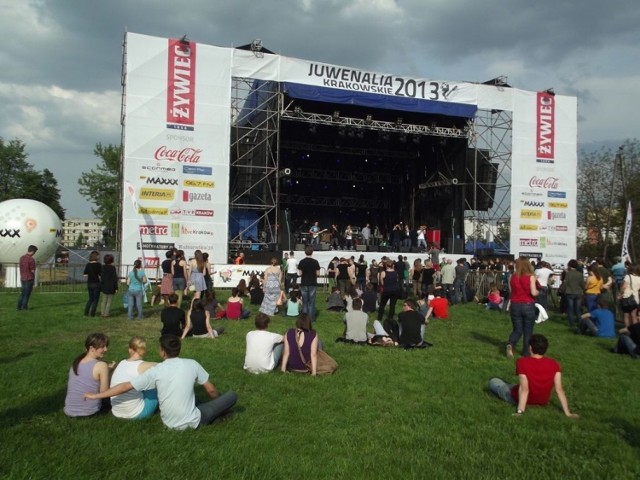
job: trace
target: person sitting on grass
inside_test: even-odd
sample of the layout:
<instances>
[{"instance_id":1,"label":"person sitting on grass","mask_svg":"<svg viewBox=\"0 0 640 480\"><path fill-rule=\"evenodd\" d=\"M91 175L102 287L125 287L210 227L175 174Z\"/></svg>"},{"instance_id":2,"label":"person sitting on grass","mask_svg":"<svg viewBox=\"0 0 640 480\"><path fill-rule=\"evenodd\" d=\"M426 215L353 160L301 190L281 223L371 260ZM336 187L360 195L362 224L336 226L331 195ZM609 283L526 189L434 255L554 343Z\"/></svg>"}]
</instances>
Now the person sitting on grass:
<instances>
[{"instance_id":1,"label":"person sitting on grass","mask_svg":"<svg viewBox=\"0 0 640 480\"><path fill-rule=\"evenodd\" d=\"M96 414L109 412L111 406L109 401L101 402L99 398L95 398L91 401L86 401L83 395L88 391L94 393L107 391L109 384L109 369L115 367L115 361L108 364L102 360L109 347L109 337L101 333L94 333L87 336L85 342L85 351L75 359L68 373L68 385L65 399L64 414L70 417L88 417Z\"/></svg>"},{"instance_id":2,"label":"person sitting on grass","mask_svg":"<svg viewBox=\"0 0 640 480\"><path fill-rule=\"evenodd\" d=\"M346 304L346 308L347 312L351 311L352 310L352 306L354 299L359 298L359 295L355 286L356 285L349 285L349 287L347 287L347 291L344 299Z\"/></svg>"},{"instance_id":3,"label":"person sitting on grass","mask_svg":"<svg viewBox=\"0 0 640 480\"><path fill-rule=\"evenodd\" d=\"M157 388L161 417L164 425L171 429L182 430L189 428L195 428L213 423L215 419L227 414L237 401L237 396L235 392L227 392L220 396L215 386L209 380L209 375L197 361L190 359L180 358L181 342L179 337L172 335L162 335L160 339L160 352L163 362L127 382L123 382L100 393L85 393L86 398L94 400L101 399L123 394L133 389L141 391ZM212 400L196 405L196 401L193 388L195 383L203 386Z\"/></svg>"},{"instance_id":4,"label":"person sitting on grass","mask_svg":"<svg viewBox=\"0 0 640 480\"><path fill-rule=\"evenodd\" d=\"M640 356L640 323L636 323L619 330L620 334L616 345L613 349L614 352L622 354L629 354L634 359L638 359Z\"/></svg>"},{"instance_id":5,"label":"person sitting on grass","mask_svg":"<svg viewBox=\"0 0 640 480\"><path fill-rule=\"evenodd\" d=\"M214 339L224 332L224 328L220 327L213 329L210 322L210 314L204 307L203 301L197 298L192 301L191 307L187 315L187 321L182 333L182 339L184 339L190 332L193 337L200 338L210 338Z\"/></svg>"},{"instance_id":6,"label":"person sitting on grass","mask_svg":"<svg viewBox=\"0 0 640 480\"><path fill-rule=\"evenodd\" d=\"M561 369L559 363L545 355L548 347L548 341L545 336L538 334L533 334L529 341L529 355L518 358L516 365L516 371L519 381L518 385L510 384L499 378L492 378L489 382L489 390L502 400L516 406L515 415L519 416L524 414L528 405L547 405L553 388L555 390L565 416L578 419L578 415L571 412L568 403L562 384Z\"/></svg>"},{"instance_id":7,"label":"person sitting on grass","mask_svg":"<svg viewBox=\"0 0 640 480\"><path fill-rule=\"evenodd\" d=\"M247 319L251 314L250 310L243 308L243 300L240 296L237 288L232 288L231 292L231 296L227 300L226 310L223 311L216 314L216 318L223 318L225 317L230 320Z\"/></svg>"},{"instance_id":8,"label":"person sitting on grass","mask_svg":"<svg viewBox=\"0 0 640 480\"><path fill-rule=\"evenodd\" d=\"M286 317L298 317L302 309L302 299L300 298L300 294L296 291L292 291L289 298L286 303Z\"/></svg>"},{"instance_id":9,"label":"person sitting on grass","mask_svg":"<svg viewBox=\"0 0 640 480\"><path fill-rule=\"evenodd\" d=\"M362 311L362 299L358 298L354 298L352 306L352 310L346 312L343 319L345 326L343 337L346 341L361 343L366 343L368 339L367 329L368 315Z\"/></svg>"},{"instance_id":10,"label":"person sitting on grass","mask_svg":"<svg viewBox=\"0 0 640 480\"><path fill-rule=\"evenodd\" d=\"M432 345L424 340L425 330L428 323L428 319L417 311L417 303L411 299L406 299L403 304L403 311L399 314L398 319L399 334L398 343L402 346L409 347L430 346Z\"/></svg>"},{"instance_id":11,"label":"person sitting on grass","mask_svg":"<svg viewBox=\"0 0 640 480\"><path fill-rule=\"evenodd\" d=\"M597 337L610 338L616 338L614 323L614 315L609 309L609 303L607 299L604 295L600 295L597 301L597 308L590 312L582 315L579 322L577 333L582 334L590 334Z\"/></svg>"},{"instance_id":12,"label":"person sitting on grass","mask_svg":"<svg viewBox=\"0 0 640 480\"><path fill-rule=\"evenodd\" d=\"M504 300L501 295L497 284L492 284L492 285L487 297L487 302L485 305L485 309L490 310L495 310L500 311L502 308Z\"/></svg>"},{"instance_id":13,"label":"person sitting on grass","mask_svg":"<svg viewBox=\"0 0 640 480\"><path fill-rule=\"evenodd\" d=\"M168 299L169 305L161 311L160 318L163 325L161 332L161 335L168 334L172 334L177 336L181 336L186 324L185 312L177 306L179 296L173 292L172 294L168 295Z\"/></svg>"},{"instance_id":14,"label":"person sitting on grass","mask_svg":"<svg viewBox=\"0 0 640 480\"><path fill-rule=\"evenodd\" d=\"M158 407L157 389L156 388L140 392L132 390L121 395L114 396L111 400L112 409L111 411L114 416L118 418L139 420L147 418L155 413ZM115 369L111 378L110 387L128 381L143 373L158 364L154 362L145 362L143 359L147 351L147 347L146 340L141 337L135 336L130 339L128 346L128 359L122 360ZM177 295L170 294L175 297L175 302L177 302Z\"/></svg>"},{"instance_id":15,"label":"person sitting on grass","mask_svg":"<svg viewBox=\"0 0 640 480\"><path fill-rule=\"evenodd\" d=\"M203 301L205 310L209 312L211 318L215 318L218 313L224 310L221 305L216 298L216 294L214 290L207 289L203 293Z\"/></svg>"},{"instance_id":16,"label":"person sitting on grass","mask_svg":"<svg viewBox=\"0 0 640 480\"><path fill-rule=\"evenodd\" d=\"M319 339L317 334L313 329L311 319L307 313L300 314L296 322L296 327L288 330L284 337L284 351L282 359L281 370L283 373L289 371L299 373L309 373L313 376L317 376L317 354L319 346ZM307 362L310 362L311 369L307 369Z\"/></svg>"},{"instance_id":17,"label":"person sitting on grass","mask_svg":"<svg viewBox=\"0 0 640 480\"><path fill-rule=\"evenodd\" d=\"M425 315L425 321L428 321L431 316L435 318L444 319L448 318L448 310L449 302L444 296L444 290L441 288L437 288L435 291L435 297L430 301L428 310Z\"/></svg>"},{"instance_id":18,"label":"person sitting on grass","mask_svg":"<svg viewBox=\"0 0 640 480\"><path fill-rule=\"evenodd\" d=\"M327 310L332 311L336 311L340 312L345 311L345 303L341 296L339 288L337 286L333 286L330 294L327 299Z\"/></svg>"},{"instance_id":19,"label":"person sitting on grass","mask_svg":"<svg viewBox=\"0 0 640 480\"><path fill-rule=\"evenodd\" d=\"M282 357L283 351L283 336L279 334L267 331L270 320L269 316L261 312L257 312L255 319L256 330L251 331L246 334L246 350L244 364L244 370L254 374L267 373L273 370L279 363Z\"/></svg>"}]
</instances>

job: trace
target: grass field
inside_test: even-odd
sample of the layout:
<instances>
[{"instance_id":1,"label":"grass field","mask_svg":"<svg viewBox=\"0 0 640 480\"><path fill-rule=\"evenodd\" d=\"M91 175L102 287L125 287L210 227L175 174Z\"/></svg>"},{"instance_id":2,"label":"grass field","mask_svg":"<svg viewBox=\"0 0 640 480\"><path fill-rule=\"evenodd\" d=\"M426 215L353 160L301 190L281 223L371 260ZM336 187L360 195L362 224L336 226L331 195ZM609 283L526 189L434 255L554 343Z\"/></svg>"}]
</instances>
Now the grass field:
<instances>
[{"instance_id":1,"label":"grass field","mask_svg":"<svg viewBox=\"0 0 640 480\"><path fill-rule=\"evenodd\" d=\"M508 314L485 311L476 304L452 307L450 320L433 320L427 330L427 338L435 347L416 351L337 344L333 340L342 333L341 314L323 311L324 295L317 299L321 311L316 327L329 352L341 366L333 377L313 377L279 373L257 376L243 372L244 336L253 326L252 320L242 322L220 321L228 330L218 340L186 339L181 354L200 361L220 391L235 390L239 397L236 413L224 422L196 430L180 432L165 430L158 415L143 422L119 421L110 415L83 420L69 419L62 413L68 369L73 358L82 351L85 335L101 330L112 338L106 360L125 359L127 342L133 334L146 336L151 348L147 360L159 360L157 341L160 325L158 307L147 309L144 321L127 321L120 306L109 320L82 317L85 294L45 294L35 291L28 312L15 312L16 294L0 294L1 429L0 478L69 479L96 478L348 479L371 478L510 478L565 479L640 478L640 380L640 362L608 352L614 341L573 335L558 314L535 328L551 340L548 354L562 363L565 389L572 410L582 417L576 420L565 418L555 397L547 408L529 408L523 417L512 417L513 408L493 397L485 387L492 375L515 381L514 363L504 357L504 345L511 328ZM282 333L294 322L279 315L272 320L271 330ZM197 397L205 399L206 393L197 386Z\"/></svg>"}]
</instances>

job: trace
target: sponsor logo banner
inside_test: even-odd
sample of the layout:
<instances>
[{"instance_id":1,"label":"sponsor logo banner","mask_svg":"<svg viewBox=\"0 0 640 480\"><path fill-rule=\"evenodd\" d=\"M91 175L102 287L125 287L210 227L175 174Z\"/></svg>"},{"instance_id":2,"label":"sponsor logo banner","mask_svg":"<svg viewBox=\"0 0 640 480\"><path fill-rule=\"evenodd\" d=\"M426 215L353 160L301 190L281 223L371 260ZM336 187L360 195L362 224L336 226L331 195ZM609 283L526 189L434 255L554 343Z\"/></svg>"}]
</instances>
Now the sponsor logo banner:
<instances>
[{"instance_id":1,"label":"sponsor logo banner","mask_svg":"<svg viewBox=\"0 0 640 480\"><path fill-rule=\"evenodd\" d=\"M143 264L144 264L145 268L158 268L160 265L160 261L159 257L147 257L145 256ZM142 261L142 257L138 257L138 259Z\"/></svg>"},{"instance_id":2,"label":"sponsor logo banner","mask_svg":"<svg viewBox=\"0 0 640 480\"><path fill-rule=\"evenodd\" d=\"M546 240L547 247L568 247L568 243L567 241L555 239L556 238L547 237Z\"/></svg>"},{"instance_id":3,"label":"sponsor logo banner","mask_svg":"<svg viewBox=\"0 0 640 480\"><path fill-rule=\"evenodd\" d=\"M198 250L207 251L213 250L216 248L213 244L197 243L178 243L175 247L181 250L190 251Z\"/></svg>"},{"instance_id":4,"label":"sponsor logo banner","mask_svg":"<svg viewBox=\"0 0 640 480\"><path fill-rule=\"evenodd\" d=\"M537 231L538 229L538 225L526 224L521 224L519 227L520 230L525 231Z\"/></svg>"},{"instance_id":5,"label":"sponsor logo banner","mask_svg":"<svg viewBox=\"0 0 640 480\"><path fill-rule=\"evenodd\" d=\"M525 256L525 257L541 259L543 256L544 255L540 252L520 252L519 255L521 256Z\"/></svg>"},{"instance_id":6,"label":"sponsor logo banner","mask_svg":"<svg viewBox=\"0 0 640 480\"><path fill-rule=\"evenodd\" d=\"M559 187L559 178L550 176L545 178L541 177L534 176L530 178L529 183L529 187L533 188L556 189Z\"/></svg>"},{"instance_id":7,"label":"sponsor logo banner","mask_svg":"<svg viewBox=\"0 0 640 480\"><path fill-rule=\"evenodd\" d=\"M189 135L186 133L167 133L166 136L166 140L171 141L169 142L174 142L193 143L194 141L194 137Z\"/></svg>"},{"instance_id":8,"label":"sponsor logo banner","mask_svg":"<svg viewBox=\"0 0 640 480\"><path fill-rule=\"evenodd\" d=\"M545 202L528 201L521 201L525 207L543 207L545 206Z\"/></svg>"},{"instance_id":9,"label":"sponsor logo banner","mask_svg":"<svg viewBox=\"0 0 640 480\"><path fill-rule=\"evenodd\" d=\"M167 250L174 247L176 245L173 243L168 243L148 242L142 242L142 249L147 250ZM141 247L140 242L136 242L137 248L139 251Z\"/></svg>"},{"instance_id":10,"label":"sponsor logo banner","mask_svg":"<svg viewBox=\"0 0 640 480\"><path fill-rule=\"evenodd\" d=\"M139 207L138 209L138 213L140 214L151 215L168 215L168 209L166 208L144 207Z\"/></svg>"},{"instance_id":11,"label":"sponsor logo banner","mask_svg":"<svg viewBox=\"0 0 640 480\"><path fill-rule=\"evenodd\" d=\"M173 185L177 186L178 184L178 179L172 178L153 177L149 177L141 176L140 178L144 180L146 184L157 185Z\"/></svg>"},{"instance_id":12,"label":"sponsor logo banner","mask_svg":"<svg viewBox=\"0 0 640 480\"><path fill-rule=\"evenodd\" d=\"M214 188L215 186L215 182L213 181L198 180L192 179L187 179L183 181L184 186L196 188Z\"/></svg>"},{"instance_id":13,"label":"sponsor logo banner","mask_svg":"<svg viewBox=\"0 0 640 480\"><path fill-rule=\"evenodd\" d=\"M158 147L154 153L154 158L158 161L173 161L181 163L199 163L201 158L202 149L187 147L180 149L172 149L164 145Z\"/></svg>"},{"instance_id":14,"label":"sponsor logo banner","mask_svg":"<svg viewBox=\"0 0 640 480\"><path fill-rule=\"evenodd\" d=\"M196 64L196 44L192 42L185 42L175 39L168 39L168 67L167 90L166 120L168 128L192 131L194 130L195 108Z\"/></svg>"},{"instance_id":15,"label":"sponsor logo banner","mask_svg":"<svg viewBox=\"0 0 640 480\"><path fill-rule=\"evenodd\" d=\"M165 225L139 225L139 233L142 235L168 235L169 227Z\"/></svg>"},{"instance_id":16,"label":"sponsor logo banner","mask_svg":"<svg viewBox=\"0 0 640 480\"><path fill-rule=\"evenodd\" d=\"M541 219L542 217L542 211L538 210L522 209L521 211L520 218L533 219Z\"/></svg>"},{"instance_id":17,"label":"sponsor logo banner","mask_svg":"<svg viewBox=\"0 0 640 480\"><path fill-rule=\"evenodd\" d=\"M178 223L171 223L171 237L179 237L180 235L180 224Z\"/></svg>"},{"instance_id":18,"label":"sponsor logo banner","mask_svg":"<svg viewBox=\"0 0 640 480\"><path fill-rule=\"evenodd\" d=\"M550 198L566 198L566 192L554 191L548 191L546 195Z\"/></svg>"},{"instance_id":19,"label":"sponsor logo banner","mask_svg":"<svg viewBox=\"0 0 640 480\"><path fill-rule=\"evenodd\" d=\"M552 201L548 202L548 207L551 208L556 208L563 209L568 208L568 203L566 202L557 202Z\"/></svg>"},{"instance_id":20,"label":"sponsor logo banner","mask_svg":"<svg viewBox=\"0 0 640 480\"><path fill-rule=\"evenodd\" d=\"M547 214L547 219L550 220L565 219L567 218L567 214L563 212L554 212L548 211Z\"/></svg>"},{"instance_id":21,"label":"sponsor logo banner","mask_svg":"<svg viewBox=\"0 0 640 480\"><path fill-rule=\"evenodd\" d=\"M214 217L214 210L204 209L180 209L176 208L171 210L170 214L175 218L178 218L182 216L188 216L209 217Z\"/></svg>"},{"instance_id":22,"label":"sponsor logo banner","mask_svg":"<svg viewBox=\"0 0 640 480\"><path fill-rule=\"evenodd\" d=\"M522 192L522 196L533 197L542 197L543 195L543 193L542 192L530 191L528 192Z\"/></svg>"},{"instance_id":23,"label":"sponsor logo banner","mask_svg":"<svg viewBox=\"0 0 640 480\"><path fill-rule=\"evenodd\" d=\"M175 172L176 169L174 167L170 167L158 165L149 166L143 165L141 169L150 171L159 172Z\"/></svg>"},{"instance_id":24,"label":"sponsor logo banner","mask_svg":"<svg viewBox=\"0 0 640 480\"><path fill-rule=\"evenodd\" d=\"M142 188L141 187L139 195L139 199L144 200L148 200L169 201L173 200L175 196L175 190L171 189Z\"/></svg>"},{"instance_id":25,"label":"sponsor logo banner","mask_svg":"<svg viewBox=\"0 0 640 480\"><path fill-rule=\"evenodd\" d=\"M194 228L182 225L179 232L183 235L202 235L213 236L214 232L211 228L203 227L196 227Z\"/></svg>"},{"instance_id":26,"label":"sponsor logo banner","mask_svg":"<svg viewBox=\"0 0 640 480\"><path fill-rule=\"evenodd\" d=\"M539 228L540 231L550 231L567 232L568 230L568 226L564 225L541 225Z\"/></svg>"},{"instance_id":27,"label":"sponsor logo banner","mask_svg":"<svg viewBox=\"0 0 640 480\"><path fill-rule=\"evenodd\" d=\"M183 165L183 173L185 174L202 175L206 175L210 176L214 173L212 167L195 166L189 165Z\"/></svg>"},{"instance_id":28,"label":"sponsor logo banner","mask_svg":"<svg viewBox=\"0 0 640 480\"><path fill-rule=\"evenodd\" d=\"M536 112L536 150L537 162L546 163L553 163L555 146L555 97L549 93L543 92L537 93Z\"/></svg>"},{"instance_id":29,"label":"sponsor logo banner","mask_svg":"<svg viewBox=\"0 0 640 480\"><path fill-rule=\"evenodd\" d=\"M520 238L519 243L521 247L538 247L538 239L536 238Z\"/></svg>"},{"instance_id":30,"label":"sponsor logo banner","mask_svg":"<svg viewBox=\"0 0 640 480\"><path fill-rule=\"evenodd\" d=\"M187 189L182 192L182 198L183 202L206 201L211 201L211 194L206 192L201 193L188 191Z\"/></svg>"}]
</instances>

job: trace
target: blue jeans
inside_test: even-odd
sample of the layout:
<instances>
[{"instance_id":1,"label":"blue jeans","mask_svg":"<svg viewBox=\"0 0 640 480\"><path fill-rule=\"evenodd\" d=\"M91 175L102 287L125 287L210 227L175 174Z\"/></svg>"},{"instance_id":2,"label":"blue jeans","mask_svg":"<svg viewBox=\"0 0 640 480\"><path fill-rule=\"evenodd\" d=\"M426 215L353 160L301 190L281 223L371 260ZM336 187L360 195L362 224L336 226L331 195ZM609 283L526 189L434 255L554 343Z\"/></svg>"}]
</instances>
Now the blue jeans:
<instances>
[{"instance_id":1,"label":"blue jeans","mask_svg":"<svg viewBox=\"0 0 640 480\"><path fill-rule=\"evenodd\" d=\"M510 384L499 378L495 377L490 379L488 385L489 390L499 398L504 401L513 405L517 404L516 403L511 394L514 384Z\"/></svg>"},{"instance_id":2,"label":"blue jeans","mask_svg":"<svg viewBox=\"0 0 640 480\"><path fill-rule=\"evenodd\" d=\"M307 313L312 321L315 321L316 315L316 308L315 303L317 286L301 286L300 289L302 297L303 307L302 309L303 313Z\"/></svg>"},{"instance_id":3,"label":"blue jeans","mask_svg":"<svg viewBox=\"0 0 640 480\"><path fill-rule=\"evenodd\" d=\"M234 406L237 401L237 394L234 392L226 392L215 399L196 405L196 407L201 411L201 417L199 427L205 425L211 424L215 419L225 414L228 410Z\"/></svg>"},{"instance_id":4,"label":"blue jeans","mask_svg":"<svg viewBox=\"0 0 640 480\"><path fill-rule=\"evenodd\" d=\"M569 327L574 327L574 323L578 322L581 315L581 295L577 294L566 294L565 297L566 302L567 316Z\"/></svg>"},{"instance_id":5,"label":"blue jeans","mask_svg":"<svg viewBox=\"0 0 640 480\"><path fill-rule=\"evenodd\" d=\"M456 279L453 285L454 294L456 303L463 303L463 304L467 303L466 294L466 289L464 280L460 280Z\"/></svg>"},{"instance_id":6,"label":"blue jeans","mask_svg":"<svg viewBox=\"0 0 640 480\"><path fill-rule=\"evenodd\" d=\"M548 300L549 288L547 287L541 287L539 290L539 294L536 300L543 308L548 309Z\"/></svg>"},{"instance_id":7,"label":"blue jeans","mask_svg":"<svg viewBox=\"0 0 640 480\"><path fill-rule=\"evenodd\" d=\"M637 346L629 336L625 334L621 334L619 337L619 346L623 347L619 351L625 352L630 354L634 358L638 358L638 350Z\"/></svg>"},{"instance_id":8,"label":"blue jeans","mask_svg":"<svg viewBox=\"0 0 640 480\"><path fill-rule=\"evenodd\" d=\"M598 295L594 294L586 294L585 297L585 302L587 309L588 312L591 312L597 308L597 301Z\"/></svg>"},{"instance_id":9,"label":"blue jeans","mask_svg":"<svg viewBox=\"0 0 640 480\"><path fill-rule=\"evenodd\" d=\"M89 298L85 306L84 313L85 316L95 316L97 307L99 302L100 292L101 291L99 283L89 283L87 289L88 287L88 292Z\"/></svg>"},{"instance_id":10,"label":"blue jeans","mask_svg":"<svg viewBox=\"0 0 640 480\"><path fill-rule=\"evenodd\" d=\"M28 303L34 284L34 280L22 280L21 283L21 293L17 305L17 310L28 310Z\"/></svg>"},{"instance_id":11,"label":"blue jeans","mask_svg":"<svg viewBox=\"0 0 640 480\"><path fill-rule=\"evenodd\" d=\"M133 319L133 315L134 301L137 309L137 318L142 320L143 316L143 311L142 307L143 299L143 294L142 290L133 290L129 289L127 293L128 297L128 319Z\"/></svg>"},{"instance_id":12,"label":"blue jeans","mask_svg":"<svg viewBox=\"0 0 640 480\"><path fill-rule=\"evenodd\" d=\"M512 331L509 337L508 344L514 347L518 342L521 336L524 336L523 341L522 356L529 356L529 340L533 332L533 328L538 315L535 307L533 303L512 303L510 309L512 324Z\"/></svg>"}]
</instances>

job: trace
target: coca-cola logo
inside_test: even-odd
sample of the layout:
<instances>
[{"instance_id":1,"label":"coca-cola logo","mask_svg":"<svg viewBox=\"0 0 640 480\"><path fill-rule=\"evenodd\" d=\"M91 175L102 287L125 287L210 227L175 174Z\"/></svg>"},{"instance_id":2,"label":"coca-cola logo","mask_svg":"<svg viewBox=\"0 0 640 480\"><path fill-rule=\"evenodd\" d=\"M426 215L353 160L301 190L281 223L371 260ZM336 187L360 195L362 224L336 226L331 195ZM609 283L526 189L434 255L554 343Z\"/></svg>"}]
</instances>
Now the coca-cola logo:
<instances>
[{"instance_id":1,"label":"coca-cola logo","mask_svg":"<svg viewBox=\"0 0 640 480\"><path fill-rule=\"evenodd\" d=\"M169 231L169 227L165 225L140 225L139 230L140 234L145 235L168 235Z\"/></svg>"},{"instance_id":2,"label":"coca-cola logo","mask_svg":"<svg viewBox=\"0 0 640 480\"><path fill-rule=\"evenodd\" d=\"M555 189L559 188L559 177L552 177L540 178L536 176L532 176L529 181L529 186L532 188L536 188Z\"/></svg>"},{"instance_id":3,"label":"coca-cola logo","mask_svg":"<svg viewBox=\"0 0 640 480\"><path fill-rule=\"evenodd\" d=\"M157 161L161 161L165 160L178 162L181 163L190 163L192 164L199 163L201 157L202 149L188 147L180 149L171 149L164 145L156 149L154 157Z\"/></svg>"}]
</instances>

